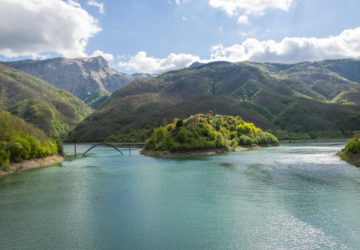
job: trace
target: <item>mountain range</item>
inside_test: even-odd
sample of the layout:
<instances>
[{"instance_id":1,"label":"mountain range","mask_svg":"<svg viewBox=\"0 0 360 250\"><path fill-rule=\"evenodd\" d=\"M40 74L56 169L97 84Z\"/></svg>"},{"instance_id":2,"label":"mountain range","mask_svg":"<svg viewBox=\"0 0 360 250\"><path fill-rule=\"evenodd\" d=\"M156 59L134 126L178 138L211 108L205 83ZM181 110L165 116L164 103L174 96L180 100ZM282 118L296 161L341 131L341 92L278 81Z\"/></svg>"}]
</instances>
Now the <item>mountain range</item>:
<instances>
[{"instance_id":1,"label":"mountain range","mask_svg":"<svg viewBox=\"0 0 360 250\"><path fill-rule=\"evenodd\" d=\"M1 62L1 63L24 72L28 73L49 83L58 89L64 89L75 95L94 108L100 107L107 99L112 92L134 80L151 78L154 75L141 73L129 74L121 73L109 67L108 62L101 56L96 57L82 58L54 58L43 60L25 60L9 62Z\"/></svg>"},{"instance_id":2,"label":"mountain range","mask_svg":"<svg viewBox=\"0 0 360 250\"><path fill-rule=\"evenodd\" d=\"M191 114L212 112L229 115L239 115L245 120L253 122L263 129L272 131L282 139L333 137L337 138L349 135L360 128L360 60L329 60L317 62L307 62L294 64L260 63L247 62L235 63L226 62L196 63L187 68L171 71L150 79L134 81L114 92L106 104L83 121L72 133L70 140L75 141L91 141L114 140L135 141L144 140L154 127L167 124L176 117L183 119Z\"/></svg>"},{"instance_id":3,"label":"mountain range","mask_svg":"<svg viewBox=\"0 0 360 250\"><path fill-rule=\"evenodd\" d=\"M281 139L336 138L349 136L360 129L360 60L331 60L291 64L246 62L234 63L227 62L195 63L187 68L167 72L157 76L146 74L127 75L111 69L105 59L100 56L90 58L55 58L43 60L27 60L4 63L9 66L0 65L0 109L11 112L36 125L52 137L63 136L70 132L69 141L143 141L151 133L153 128L169 123L175 118L183 119L195 113L212 113L239 116L261 128L274 133ZM97 108L94 112L89 106ZM71 94L77 95L81 100Z\"/></svg>"}]
</instances>

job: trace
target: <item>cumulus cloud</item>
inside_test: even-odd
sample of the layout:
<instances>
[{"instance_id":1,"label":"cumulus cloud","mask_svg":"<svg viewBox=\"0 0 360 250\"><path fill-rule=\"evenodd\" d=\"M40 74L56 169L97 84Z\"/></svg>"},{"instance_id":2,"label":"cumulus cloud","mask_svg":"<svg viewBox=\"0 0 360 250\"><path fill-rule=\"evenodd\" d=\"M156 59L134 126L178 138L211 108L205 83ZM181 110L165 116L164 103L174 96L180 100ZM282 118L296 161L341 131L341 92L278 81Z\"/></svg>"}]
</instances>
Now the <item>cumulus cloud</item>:
<instances>
[{"instance_id":1,"label":"cumulus cloud","mask_svg":"<svg viewBox=\"0 0 360 250\"><path fill-rule=\"evenodd\" d=\"M252 38L246 39L243 43L225 47L221 44L213 46L211 50L210 60L224 60L234 62L248 60L263 62L279 62L290 63L304 61L311 61L327 59L346 58L360 58L360 27L358 28L345 30L338 35L325 38L288 37L278 42L272 40L260 41Z\"/></svg>"},{"instance_id":2,"label":"cumulus cloud","mask_svg":"<svg viewBox=\"0 0 360 250\"><path fill-rule=\"evenodd\" d=\"M175 69L182 68L190 66L193 62L200 61L200 58L194 55L188 54L179 54L171 53L168 57L164 58L158 58L147 56L147 52L141 51L136 54L136 55L132 57L127 61L122 61L117 65L128 70L145 73L159 73L170 70Z\"/></svg>"},{"instance_id":3,"label":"cumulus cloud","mask_svg":"<svg viewBox=\"0 0 360 250\"><path fill-rule=\"evenodd\" d=\"M289 10L294 0L209 0L209 5L214 8L220 9L226 12L230 16L239 16L238 23L248 23L248 15L256 15L260 16L264 14L267 9L279 9L285 11Z\"/></svg>"},{"instance_id":4,"label":"cumulus cloud","mask_svg":"<svg viewBox=\"0 0 360 250\"><path fill-rule=\"evenodd\" d=\"M279 9L285 11L289 10L293 1L294 0L209 0L209 4L211 7L218 8L224 10L227 14L231 16L236 15L241 11L247 14L254 14L263 15L266 9Z\"/></svg>"},{"instance_id":5,"label":"cumulus cloud","mask_svg":"<svg viewBox=\"0 0 360 250\"><path fill-rule=\"evenodd\" d=\"M97 50L93 52L91 56L101 56L105 59L110 62L114 60L114 56L112 54L108 53L106 53L100 50Z\"/></svg>"},{"instance_id":6,"label":"cumulus cloud","mask_svg":"<svg viewBox=\"0 0 360 250\"><path fill-rule=\"evenodd\" d=\"M221 44L216 45L211 47L209 59L200 59L198 56L189 54L176 54L172 53L166 58L156 58L147 56L146 52L142 51L129 59L122 58L118 66L132 71L150 73L161 73L170 70L187 67L191 64L195 62L228 61L233 62L246 61L269 62L292 63L304 61L312 61L328 59L351 58L360 58L360 27L358 28L345 30L338 35L324 38L288 37L278 42L271 40L260 41L252 38L246 39L244 42L227 47Z\"/></svg>"},{"instance_id":7,"label":"cumulus cloud","mask_svg":"<svg viewBox=\"0 0 360 250\"><path fill-rule=\"evenodd\" d=\"M86 3L89 5L94 6L98 8L100 13L103 14L104 14L104 6L103 2L98 2L94 0L90 0Z\"/></svg>"},{"instance_id":8,"label":"cumulus cloud","mask_svg":"<svg viewBox=\"0 0 360 250\"><path fill-rule=\"evenodd\" d=\"M85 48L89 39L101 30L96 20L76 2L71 0L66 1L58 0L0 0L1 7L0 12L1 19L0 26L0 53L8 58L22 56L26 56L39 57L50 52L59 54L67 57L86 56Z\"/></svg>"}]
</instances>

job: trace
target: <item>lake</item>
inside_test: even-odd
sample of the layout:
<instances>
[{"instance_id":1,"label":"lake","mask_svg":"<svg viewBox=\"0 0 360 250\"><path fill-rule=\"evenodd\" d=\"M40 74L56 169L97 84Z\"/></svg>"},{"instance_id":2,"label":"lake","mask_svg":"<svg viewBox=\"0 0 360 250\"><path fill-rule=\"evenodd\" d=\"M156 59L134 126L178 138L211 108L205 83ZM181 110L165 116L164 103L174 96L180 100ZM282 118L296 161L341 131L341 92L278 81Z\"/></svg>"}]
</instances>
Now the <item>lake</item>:
<instances>
[{"instance_id":1,"label":"lake","mask_svg":"<svg viewBox=\"0 0 360 250\"><path fill-rule=\"evenodd\" d=\"M323 248L328 249L357 249L360 245L360 169L343 162L334 154L344 148L344 143L310 143L306 144L284 144L280 146L249 151L177 160L171 159L157 159L141 156L138 150L132 150L130 156L126 148L123 156L111 148L98 147L86 157L66 161L55 166L24 172L0 180L0 249L286 249L290 248L303 249ZM80 145L77 151L84 152L90 145ZM66 146L65 151L73 153L73 146Z\"/></svg>"}]
</instances>

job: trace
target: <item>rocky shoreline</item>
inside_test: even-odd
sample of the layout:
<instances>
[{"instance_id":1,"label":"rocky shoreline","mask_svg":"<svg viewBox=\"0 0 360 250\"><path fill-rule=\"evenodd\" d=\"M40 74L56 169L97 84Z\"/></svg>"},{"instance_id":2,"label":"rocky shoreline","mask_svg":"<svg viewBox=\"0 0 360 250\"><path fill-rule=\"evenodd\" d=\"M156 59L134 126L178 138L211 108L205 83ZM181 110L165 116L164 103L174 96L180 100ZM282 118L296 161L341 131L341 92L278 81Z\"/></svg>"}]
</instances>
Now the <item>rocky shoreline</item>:
<instances>
[{"instance_id":1,"label":"rocky shoreline","mask_svg":"<svg viewBox=\"0 0 360 250\"><path fill-rule=\"evenodd\" d=\"M337 154L340 158L341 156L341 159L347 162L352 165L357 166L355 167L360 167L360 155L359 153L354 155L352 154L347 153L344 151L337 153Z\"/></svg>"},{"instance_id":2,"label":"rocky shoreline","mask_svg":"<svg viewBox=\"0 0 360 250\"><path fill-rule=\"evenodd\" d=\"M259 149L264 147L277 146L279 145L276 145L269 144L267 145L245 146L239 146L235 148L222 149L200 150L192 151L180 152L158 151L149 150L145 150L145 149L140 152L142 155L151 157L156 158L168 159L185 158L190 157L203 156L219 154L233 152L239 152L248 150Z\"/></svg>"},{"instance_id":3,"label":"rocky shoreline","mask_svg":"<svg viewBox=\"0 0 360 250\"><path fill-rule=\"evenodd\" d=\"M52 165L56 163L60 162L64 160L64 157L60 155L52 155L47 157L35 159L27 160L16 163L12 163L7 169L6 171L2 170L0 170L0 178L3 177L16 173L22 172L28 170Z\"/></svg>"}]
</instances>

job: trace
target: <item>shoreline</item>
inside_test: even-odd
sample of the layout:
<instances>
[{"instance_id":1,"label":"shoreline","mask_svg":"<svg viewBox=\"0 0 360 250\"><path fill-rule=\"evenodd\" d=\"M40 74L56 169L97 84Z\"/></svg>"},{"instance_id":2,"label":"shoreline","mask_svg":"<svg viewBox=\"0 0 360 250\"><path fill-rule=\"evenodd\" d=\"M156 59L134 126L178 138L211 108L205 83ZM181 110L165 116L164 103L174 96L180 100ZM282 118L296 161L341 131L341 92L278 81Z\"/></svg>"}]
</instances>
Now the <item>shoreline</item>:
<instances>
[{"instance_id":1,"label":"shoreline","mask_svg":"<svg viewBox=\"0 0 360 250\"><path fill-rule=\"evenodd\" d=\"M342 151L335 154L338 156L343 160L352 165L356 167L360 167L360 153L353 155L351 155L345 152L346 151Z\"/></svg>"},{"instance_id":2,"label":"shoreline","mask_svg":"<svg viewBox=\"0 0 360 250\"><path fill-rule=\"evenodd\" d=\"M348 138L328 138L308 139L279 139L279 143L281 144L296 143L316 143L337 142L346 142L351 139L350 137ZM76 144L77 145L90 145L107 143L112 144L115 146L119 146L119 147L123 146L127 146L131 145L132 148L143 148L139 145L144 145L147 143L143 142L132 143L120 142L64 142L63 145L71 146Z\"/></svg>"},{"instance_id":3,"label":"shoreline","mask_svg":"<svg viewBox=\"0 0 360 250\"><path fill-rule=\"evenodd\" d=\"M226 153L237 152L245 151L249 150L258 149L265 147L279 146L279 144L276 145L270 144L266 145L246 146L239 146L235 148L221 149L200 150L183 152L175 152L163 151L143 150L139 153L142 155L155 158L168 159L184 158L191 157L203 156L207 156Z\"/></svg>"},{"instance_id":4,"label":"shoreline","mask_svg":"<svg viewBox=\"0 0 360 250\"><path fill-rule=\"evenodd\" d=\"M64 157L57 154L55 155L47 156L47 157L28 160L25 160L17 163L13 163L8 167L6 171L2 170L0 170L0 178L11 175L12 174L18 173L29 170L52 165L56 163L58 163L64 160Z\"/></svg>"},{"instance_id":5,"label":"shoreline","mask_svg":"<svg viewBox=\"0 0 360 250\"><path fill-rule=\"evenodd\" d=\"M347 142L347 141L352 138L345 139L347 138L332 139L334 138L325 139L327 138L324 138L320 139L303 139L285 140L279 140L280 144L284 144L299 143L319 143L336 142Z\"/></svg>"}]
</instances>

